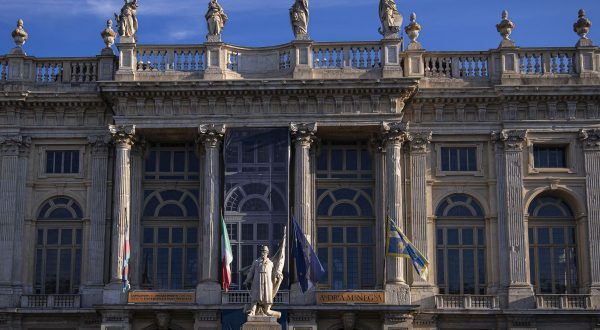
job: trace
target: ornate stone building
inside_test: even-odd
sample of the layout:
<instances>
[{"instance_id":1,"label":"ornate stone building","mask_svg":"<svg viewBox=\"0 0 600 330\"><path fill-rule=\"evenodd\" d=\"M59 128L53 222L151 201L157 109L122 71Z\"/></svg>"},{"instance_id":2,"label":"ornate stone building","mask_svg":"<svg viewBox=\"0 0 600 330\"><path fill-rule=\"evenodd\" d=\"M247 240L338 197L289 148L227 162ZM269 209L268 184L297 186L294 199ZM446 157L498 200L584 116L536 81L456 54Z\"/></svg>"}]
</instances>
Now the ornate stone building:
<instances>
[{"instance_id":1,"label":"ornate stone building","mask_svg":"<svg viewBox=\"0 0 600 330\"><path fill-rule=\"evenodd\" d=\"M297 219L327 271L326 279L303 295L294 276L294 263L290 261L274 309L281 311L283 328L294 329L600 329L600 49L585 37L590 25L583 12L574 27L581 38L573 48L519 48L508 38L514 26L506 13L497 28L503 38L497 50L462 52L429 52L416 41L421 28L414 14L405 30L411 40L406 47L397 34L402 20L392 0L380 1L383 41L319 43L309 39L307 2L296 2L290 13L297 39L286 45L262 48L239 47L220 42L227 17L217 1L210 1L208 42L200 45L145 45L136 42L138 2L126 3L119 18L118 56L110 49L116 36L110 25L102 34L107 46L99 56L82 58L42 58L26 55L22 47L28 36L21 22L13 34L17 46L0 60L0 329L237 329L245 319L242 309L248 301L248 290L241 285L243 270L256 258L258 245L274 246L292 215ZM393 218L430 262L427 280L421 279L405 259L385 257L385 217ZM220 290L220 218L223 213L234 254L232 291ZM122 293L122 270L127 262L122 250L130 244L129 272L130 292Z\"/></svg>"}]
</instances>

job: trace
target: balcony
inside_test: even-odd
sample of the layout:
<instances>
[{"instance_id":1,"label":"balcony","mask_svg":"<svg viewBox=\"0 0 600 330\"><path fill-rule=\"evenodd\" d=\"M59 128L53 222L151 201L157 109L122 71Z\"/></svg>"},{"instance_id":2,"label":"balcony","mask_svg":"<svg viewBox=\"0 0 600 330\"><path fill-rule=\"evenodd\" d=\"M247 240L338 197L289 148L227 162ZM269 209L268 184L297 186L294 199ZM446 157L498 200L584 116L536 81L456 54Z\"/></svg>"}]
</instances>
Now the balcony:
<instances>
[{"instance_id":1,"label":"balcony","mask_svg":"<svg viewBox=\"0 0 600 330\"><path fill-rule=\"evenodd\" d=\"M591 296L583 294L537 294L536 297L536 305L537 309L567 310L580 310L591 309Z\"/></svg>"},{"instance_id":2,"label":"balcony","mask_svg":"<svg viewBox=\"0 0 600 330\"><path fill-rule=\"evenodd\" d=\"M499 300L497 296L493 295L436 295L435 299L436 301L436 308L443 310L486 310L499 309Z\"/></svg>"},{"instance_id":3,"label":"balcony","mask_svg":"<svg viewBox=\"0 0 600 330\"><path fill-rule=\"evenodd\" d=\"M80 308L81 302L80 295L74 294L76 295L55 294L57 295L21 295L21 308L47 309L73 309Z\"/></svg>"},{"instance_id":4,"label":"balcony","mask_svg":"<svg viewBox=\"0 0 600 330\"><path fill-rule=\"evenodd\" d=\"M250 304L250 291L230 291L226 293L224 291L222 294L222 304ZM289 291L279 291L274 299L274 304L289 304Z\"/></svg>"}]
</instances>

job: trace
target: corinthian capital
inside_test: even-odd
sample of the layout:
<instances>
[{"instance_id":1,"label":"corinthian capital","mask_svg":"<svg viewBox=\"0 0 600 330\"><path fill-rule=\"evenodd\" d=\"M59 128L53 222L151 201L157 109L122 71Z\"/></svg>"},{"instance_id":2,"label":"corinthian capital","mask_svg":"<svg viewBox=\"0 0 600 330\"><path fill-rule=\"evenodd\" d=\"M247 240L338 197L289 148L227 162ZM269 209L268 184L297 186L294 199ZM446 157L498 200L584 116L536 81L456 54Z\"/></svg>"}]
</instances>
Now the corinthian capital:
<instances>
[{"instance_id":1,"label":"corinthian capital","mask_svg":"<svg viewBox=\"0 0 600 330\"><path fill-rule=\"evenodd\" d=\"M27 153L31 144L31 137L26 137L19 135L6 135L4 136L0 136L0 152L5 155L16 155L23 154Z\"/></svg>"},{"instance_id":2,"label":"corinthian capital","mask_svg":"<svg viewBox=\"0 0 600 330\"><path fill-rule=\"evenodd\" d=\"M499 132L491 132L491 138L493 142L499 142L503 143L506 151L522 151L523 149L524 143L527 137L527 130L503 130Z\"/></svg>"},{"instance_id":3,"label":"corinthian capital","mask_svg":"<svg viewBox=\"0 0 600 330\"><path fill-rule=\"evenodd\" d=\"M585 150L591 150L600 151L600 129L582 129L579 133L579 137L582 142L583 142L583 146Z\"/></svg>"},{"instance_id":4,"label":"corinthian capital","mask_svg":"<svg viewBox=\"0 0 600 330\"><path fill-rule=\"evenodd\" d=\"M91 147L92 153L95 154L104 154L108 152L108 147L111 140L111 136L107 134L102 135L89 136L88 139L88 143Z\"/></svg>"},{"instance_id":5,"label":"corinthian capital","mask_svg":"<svg viewBox=\"0 0 600 330\"><path fill-rule=\"evenodd\" d=\"M412 152L427 152L427 147L431 142L432 136L432 132L430 131L428 132L417 132L409 133L407 137L410 143L410 147Z\"/></svg>"},{"instance_id":6,"label":"corinthian capital","mask_svg":"<svg viewBox=\"0 0 600 330\"><path fill-rule=\"evenodd\" d=\"M112 136L113 142L118 145L131 147L135 141L135 125L109 125L109 131Z\"/></svg>"},{"instance_id":7,"label":"corinthian capital","mask_svg":"<svg viewBox=\"0 0 600 330\"><path fill-rule=\"evenodd\" d=\"M405 122L382 122L381 126L381 130L384 143L389 144L389 143L398 144L405 142L407 139L407 132L409 124Z\"/></svg>"},{"instance_id":8,"label":"corinthian capital","mask_svg":"<svg viewBox=\"0 0 600 330\"><path fill-rule=\"evenodd\" d=\"M221 124L222 125L210 124L204 124L199 126L199 136L197 142L205 145L206 148L217 148L223 139L226 130L226 126Z\"/></svg>"},{"instance_id":9,"label":"corinthian capital","mask_svg":"<svg viewBox=\"0 0 600 330\"><path fill-rule=\"evenodd\" d=\"M304 146L310 146L316 139L315 135L317 131L317 123L290 123L290 130L292 137L295 141L297 143Z\"/></svg>"}]
</instances>

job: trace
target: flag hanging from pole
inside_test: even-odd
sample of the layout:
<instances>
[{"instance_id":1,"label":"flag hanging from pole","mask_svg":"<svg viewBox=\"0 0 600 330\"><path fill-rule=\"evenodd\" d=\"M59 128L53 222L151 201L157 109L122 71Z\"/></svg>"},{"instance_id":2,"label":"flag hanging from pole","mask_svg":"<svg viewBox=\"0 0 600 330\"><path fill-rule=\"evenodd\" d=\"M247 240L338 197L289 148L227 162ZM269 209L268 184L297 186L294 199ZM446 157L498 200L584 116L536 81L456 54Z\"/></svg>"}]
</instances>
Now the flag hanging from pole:
<instances>
[{"instance_id":1,"label":"flag hanging from pole","mask_svg":"<svg viewBox=\"0 0 600 330\"><path fill-rule=\"evenodd\" d=\"M227 293L232 282L231 265L233 258L232 248L231 246L227 229L224 219L223 215L221 215L221 264L222 284L222 288Z\"/></svg>"},{"instance_id":2,"label":"flag hanging from pole","mask_svg":"<svg viewBox=\"0 0 600 330\"><path fill-rule=\"evenodd\" d=\"M293 252L296 265L296 272L299 283L303 292L305 292L322 279L325 274L325 270L309 242L307 240L300 227L292 216L292 221L294 229Z\"/></svg>"},{"instance_id":3,"label":"flag hanging from pole","mask_svg":"<svg viewBox=\"0 0 600 330\"><path fill-rule=\"evenodd\" d=\"M123 261L122 276L123 292L127 292L130 288L130 285L128 280L129 272L130 251L129 234L129 229L128 225L126 231L125 236L125 240L123 248Z\"/></svg>"},{"instance_id":4,"label":"flag hanging from pole","mask_svg":"<svg viewBox=\"0 0 600 330\"><path fill-rule=\"evenodd\" d=\"M428 268L429 262L417 249L404 234L389 216L387 219L387 225L386 254L389 256L401 257L410 259L418 275L425 280L427 279Z\"/></svg>"}]
</instances>

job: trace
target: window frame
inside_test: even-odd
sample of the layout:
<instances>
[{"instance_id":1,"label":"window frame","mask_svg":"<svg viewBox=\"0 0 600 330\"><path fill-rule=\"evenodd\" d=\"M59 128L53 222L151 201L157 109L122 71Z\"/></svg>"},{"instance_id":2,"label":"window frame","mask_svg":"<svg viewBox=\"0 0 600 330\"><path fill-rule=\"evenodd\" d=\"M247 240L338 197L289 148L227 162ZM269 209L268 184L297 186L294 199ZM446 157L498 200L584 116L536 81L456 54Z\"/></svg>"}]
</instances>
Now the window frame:
<instances>
[{"instance_id":1,"label":"window frame","mask_svg":"<svg viewBox=\"0 0 600 330\"><path fill-rule=\"evenodd\" d=\"M444 142L435 143L435 159L436 157L435 175L440 177L447 176L484 176L483 161L483 143L476 143ZM476 148L475 152L476 156L476 171L446 171L442 169L442 148Z\"/></svg>"},{"instance_id":2,"label":"window frame","mask_svg":"<svg viewBox=\"0 0 600 330\"><path fill-rule=\"evenodd\" d=\"M576 143L570 139L568 140L561 140L557 141L556 138L536 138L528 140L527 148L528 158L528 174L549 173L553 173L576 174L576 165L575 152L574 148ZM535 147L562 147L565 151L565 167L549 168L542 167L542 168L535 167Z\"/></svg>"},{"instance_id":3,"label":"window frame","mask_svg":"<svg viewBox=\"0 0 600 330\"><path fill-rule=\"evenodd\" d=\"M60 145L44 145L39 147L39 158L38 177L39 179L70 178L84 178L86 171L84 167L86 154L84 146L77 144L62 144ZM75 173L47 173L46 171L47 159L48 151L78 151L79 155L79 171Z\"/></svg>"}]
</instances>

